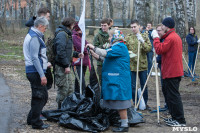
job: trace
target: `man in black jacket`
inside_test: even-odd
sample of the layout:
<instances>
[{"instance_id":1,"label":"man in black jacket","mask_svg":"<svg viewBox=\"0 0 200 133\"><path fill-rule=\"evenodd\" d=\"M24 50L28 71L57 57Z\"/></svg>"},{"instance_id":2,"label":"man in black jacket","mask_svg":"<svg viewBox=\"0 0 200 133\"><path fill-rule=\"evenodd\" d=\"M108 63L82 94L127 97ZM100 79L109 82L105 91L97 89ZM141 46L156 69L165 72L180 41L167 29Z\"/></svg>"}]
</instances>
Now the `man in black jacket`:
<instances>
[{"instance_id":1,"label":"man in black jacket","mask_svg":"<svg viewBox=\"0 0 200 133\"><path fill-rule=\"evenodd\" d=\"M56 84L58 88L57 92L57 96L56 100L58 104L58 109L62 108L61 107L61 104L64 99L73 92L74 85L73 85L71 72L70 67L72 60L72 56L78 58L83 58L84 56L83 54L73 51L72 33L71 31L73 28L75 22L74 18L64 18L61 25L56 29L56 31L55 36L56 34L55 41L55 49L56 53L55 62L55 84Z\"/></svg>"}]
</instances>

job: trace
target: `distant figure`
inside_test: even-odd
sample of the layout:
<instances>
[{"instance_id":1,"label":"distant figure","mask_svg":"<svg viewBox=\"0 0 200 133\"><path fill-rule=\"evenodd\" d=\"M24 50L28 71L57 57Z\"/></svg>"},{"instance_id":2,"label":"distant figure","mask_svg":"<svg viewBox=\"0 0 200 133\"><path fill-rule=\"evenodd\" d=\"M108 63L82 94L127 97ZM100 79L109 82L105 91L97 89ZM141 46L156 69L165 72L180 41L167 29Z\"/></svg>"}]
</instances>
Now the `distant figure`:
<instances>
[{"instance_id":1,"label":"distant figure","mask_svg":"<svg viewBox=\"0 0 200 133\"><path fill-rule=\"evenodd\" d=\"M196 34L195 33L195 29L194 27L190 27L189 29L189 33L186 37L186 39L188 46L188 58L189 60L188 65L192 73L194 73L194 67L197 53L198 43L198 38ZM191 77L192 77L192 76L189 70L188 71L188 76Z\"/></svg>"},{"instance_id":2,"label":"distant figure","mask_svg":"<svg viewBox=\"0 0 200 133\"><path fill-rule=\"evenodd\" d=\"M147 53L148 69L147 73L149 74L150 71L152 66L153 54L153 38L151 36L152 30L153 32L152 23L148 22L150 23L147 23L147 25L146 29L149 35L149 39L151 43L152 49L151 47L151 51Z\"/></svg>"}]
</instances>

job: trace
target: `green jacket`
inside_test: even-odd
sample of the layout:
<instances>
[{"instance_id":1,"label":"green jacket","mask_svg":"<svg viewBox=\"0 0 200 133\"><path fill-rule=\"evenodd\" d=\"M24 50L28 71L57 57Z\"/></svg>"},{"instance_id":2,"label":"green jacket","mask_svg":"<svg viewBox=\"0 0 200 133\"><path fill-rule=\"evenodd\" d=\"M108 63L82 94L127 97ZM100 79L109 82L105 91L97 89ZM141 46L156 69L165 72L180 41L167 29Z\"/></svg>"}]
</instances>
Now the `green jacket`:
<instances>
[{"instance_id":1,"label":"green jacket","mask_svg":"<svg viewBox=\"0 0 200 133\"><path fill-rule=\"evenodd\" d=\"M142 34L141 34L145 42L143 43L145 44L141 43L140 44L139 64L139 71L143 71L147 70L148 66L147 59L147 54L150 50L151 51L152 46L151 45L148 35L148 33L144 33ZM137 55L138 53L138 42L139 42L135 34L128 34L126 38L127 44L126 42L128 50L131 51ZM131 71L137 71L137 60L138 56L135 57L130 59L130 67Z\"/></svg>"},{"instance_id":2,"label":"green jacket","mask_svg":"<svg viewBox=\"0 0 200 133\"><path fill-rule=\"evenodd\" d=\"M99 48L104 49L103 46L105 43L109 43L109 39L108 41L109 37L109 34L107 32L103 32L102 29L99 29L99 31L95 36L93 42L94 46L98 47ZM97 61L97 65L102 65L103 63L99 61Z\"/></svg>"}]
</instances>

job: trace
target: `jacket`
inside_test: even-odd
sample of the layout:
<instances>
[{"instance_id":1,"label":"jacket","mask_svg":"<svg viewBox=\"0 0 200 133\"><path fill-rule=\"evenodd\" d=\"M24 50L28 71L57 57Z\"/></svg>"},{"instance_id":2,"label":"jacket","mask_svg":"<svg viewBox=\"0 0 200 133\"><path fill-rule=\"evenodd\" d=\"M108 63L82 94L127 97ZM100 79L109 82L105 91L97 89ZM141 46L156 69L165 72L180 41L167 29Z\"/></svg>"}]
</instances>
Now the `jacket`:
<instances>
[{"instance_id":1,"label":"jacket","mask_svg":"<svg viewBox=\"0 0 200 133\"><path fill-rule=\"evenodd\" d=\"M82 43L81 45L82 37L81 38L82 35L78 33L74 30L73 31L72 37L74 50L80 53L81 53L81 47ZM88 52L86 48L84 48L84 55L83 62L83 66L88 66L89 64L89 59ZM72 63L72 65L76 66L80 66L81 65L81 61L79 57L75 62ZM85 45L88 44L87 40L86 42L85 40Z\"/></svg>"},{"instance_id":2,"label":"jacket","mask_svg":"<svg viewBox=\"0 0 200 133\"><path fill-rule=\"evenodd\" d=\"M129 55L128 50L125 44L123 43L115 42L117 43L113 44L111 48L107 49L107 54L104 61L102 69L102 91L103 99L106 100L130 100L132 97L131 81L130 64L130 59Z\"/></svg>"},{"instance_id":3,"label":"jacket","mask_svg":"<svg viewBox=\"0 0 200 133\"><path fill-rule=\"evenodd\" d=\"M168 32L163 35L162 39L164 39L163 43L162 41L161 43L159 38L155 38L153 43L155 50L157 54L161 54L162 58L162 62L161 69L163 79L170 78L178 77L183 76L183 72L182 55L182 41L178 34L176 33L174 28L173 28L168 31Z\"/></svg>"},{"instance_id":4,"label":"jacket","mask_svg":"<svg viewBox=\"0 0 200 133\"><path fill-rule=\"evenodd\" d=\"M146 54L150 51L151 51L152 46L151 45L150 41L149 40L148 33L145 33L141 34L145 42L143 43L145 44L140 43L140 48L139 67L139 71L143 71L147 70L147 56ZM138 42L139 42L135 34L128 34L126 38L127 43L126 43L128 50L133 52L134 54L138 54ZM130 59L130 65L131 71L137 71L137 58L138 56L135 57Z\"/></svg>"},{"instance_id":5,"label":"jacket","mask_svg":"<svg viewBox=\"0 0 200 133\"><path fill-rule=\"evenodd\" d=\"M62 25L60 26L56 29L55 36L56 34L55 39L54 46L55 44L55 53L56 55L55 60L55 64L56 64L61 67L66 68L70 66L72 61L72 56L78 57L78 53L74 53L74 55L72 55L73 53L73 48L72 35L71 31L67 28L64 26Z\"/></svg>"},{"instance_id":6,"label":"jacket","mask_svg":"<svg viewBox=\"0 0 200 133\"><path fill-rule=\"evenodd\" d=\"M151 34L153 30L154 29L150 29L148 32L149 39L151 43L152 46L151 51L153 51L153 39L151 35Z\"/></svg>"},{"instance_id":7,"label":"jacket","mask_svg":"<svg viewBox=\"0 0 200 133\"><path fill-rule=\"evenodd\" d=\"M99 48L104 49L103 46L105 43L109 43L109 39L108 41L109 37L109 34L107 32L103 32L102 29L99 29L98 33L96 34L93 41L93 45ZM102 62L101 61L97 61L97 65L102 65Z\"/></svg>"},{"instance_id":8,"label":"jacket","mask_svg":"<svg viewBox=\"0 0 200 133\"><path fill-rule=\"evenodd\" d=\"M188 52L193 52L197 51L198 45L198 41L197 43L198 39L197 36L190 34L189 33L186 37L186 39L188 46Z\"/></svg>"},{"instance_id":9,"label":"jacket","mask_svg":"<svg viewBox=\"0 0 200 133\"><path fill-rule=\"evenodd\" d=\"M41 32L37 29L33 27L29 30L29 31L24 40L23 49L24 56L25 60L25 63L26 73L35 73L35 72L39 73L40 77L44 77L45 76L44 73L46 73L47 65L46 47L43 38L42 40L43 33Z\"/></svg>"}]
</instances>

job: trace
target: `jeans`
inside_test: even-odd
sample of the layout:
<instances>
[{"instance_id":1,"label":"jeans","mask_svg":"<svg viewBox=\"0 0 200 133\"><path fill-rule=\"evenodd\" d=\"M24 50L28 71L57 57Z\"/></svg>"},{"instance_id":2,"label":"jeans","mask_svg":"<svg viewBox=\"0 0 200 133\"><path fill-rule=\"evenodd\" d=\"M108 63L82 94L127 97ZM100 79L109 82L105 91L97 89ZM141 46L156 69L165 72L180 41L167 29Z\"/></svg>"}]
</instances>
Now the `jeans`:
<instances>
[{"instance_id":1,"label":"jeans","mask_svg":"<svg viewBox=\"0 0 200 133\"><path fill-rule=\"evenodd\" d=\"M147 71L148 75L150 71L152 66L153 55L153 51L151 51L147 53L147 57L148 65L148 73Z\"/></svg>"},{"instance_id":2,"label":"jeans","mask_svg":"<svg viewBox=\"0 0 200 133\"><path fill-rule=\"evenodd\" d=\"M188 65L192 73L193 73L194 69L195 62L197 51L193 51L195 52L188 52L189 61ZM188 68L188 74L191 75L190 71L189 70Z\"/></svg>"},{"instance_id":3,"label":"jeans","mask_svg":"<svg viewBox=\"0 0 200 133\"><path fill-rule=\"evenodd\" d=\"M43 121L40 119L40 115L43 108L47 102L48 98L47 86L46 88L46 86L42 86L41 83L40 75L37 73L28 73L26 74L29 81L31 85L32 93L31 106L31 110L29 112L27 119L27 123L31 124L33 128L36 127L41 127L43 125Z\"/></svg>"},{"instance_id":4,"label":"jeans","mask_svg":"<svg viewBox=\"0 0 200 133\"><path fill-rule=\"evenodd\" d=\"M165 95L167 104L169 111L170 115L171 113L172 118L178 121L179 123L184 124L186 123L184 116L183 104L182 103L181 96L179 92L179 87L181 79L181 77L175 77L177 78L173 78L163 79L163 90L164 90L163 94Z\"/></svg>"},{"instance_id":5,"label":"jeans","mask_svg":"<svg viewBox=\"0 0 200 133\"><path fill-rule=\"evenodd\" d=\"M132 99L134 103L135 101L135 96L136 82L136 74L138 74L134 71L131 71L131 79L132 93ZM139 71L139 77L140 81L141 91L142 91L146 81L147 77L147 70L143 71ZM146 105L147 105L148 99L148 88L146 85L146 88L143 94L143 97ZM138 94L137 96L137 100L139 100Z\"/></svg>"}]
</instances>

